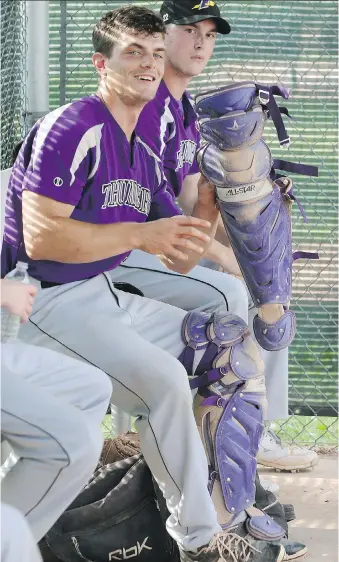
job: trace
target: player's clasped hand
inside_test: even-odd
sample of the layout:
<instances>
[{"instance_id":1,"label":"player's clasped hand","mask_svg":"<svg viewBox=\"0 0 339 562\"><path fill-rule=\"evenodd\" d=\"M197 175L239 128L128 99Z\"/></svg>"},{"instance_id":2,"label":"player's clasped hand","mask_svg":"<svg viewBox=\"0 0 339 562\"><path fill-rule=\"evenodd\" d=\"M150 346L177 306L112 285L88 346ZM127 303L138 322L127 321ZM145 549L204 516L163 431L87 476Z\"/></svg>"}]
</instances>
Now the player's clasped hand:
<instances>
[{"instance_id":1,"label":"player's clasped hand","mask_svg":"<svg viewBox=\"0 0 339 562\"><path fill-rule=\"evenodd\" d=\"M208 221L190 216L173 216L175 217L166 218L143 224L140 232L139 249L151 254L158 255L162 255L172 259L187 260L188 257L184 250L192 251L203 255L205 250L204 245L209 243L210 237L199 229L207 229L212 226ZM202 245L197 244L196 241L202 242Z\"/></svg>"},{"instance_id":2,"label":"player's clasped hand","mask_svg":"<svg viewBox=\"0 0 339 562\"><path fill-rule=\"evenodd\" d=\"M37 288L33 285L24 284L14 280L6 279L1 280L1 306L6 308L10 313L20 317L21 323L27 322L32 311L34 297L37 292Z\"/></svg>"}]
</instances>

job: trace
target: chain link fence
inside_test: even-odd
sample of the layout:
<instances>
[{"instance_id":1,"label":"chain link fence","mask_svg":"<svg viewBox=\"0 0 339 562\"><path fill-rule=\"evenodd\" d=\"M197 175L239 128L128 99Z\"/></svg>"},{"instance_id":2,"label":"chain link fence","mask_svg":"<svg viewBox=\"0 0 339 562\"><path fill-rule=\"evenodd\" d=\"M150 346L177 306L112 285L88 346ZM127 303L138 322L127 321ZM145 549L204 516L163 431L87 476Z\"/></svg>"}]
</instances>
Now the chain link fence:
<instances>
[{"instance_id":1,"label":"chain link fence","mask_svg":"<svg viewBox=\"0 0 339 562\"><path fill-rule=\"evenodd\" d=\"M1 40L1 85L0 89L1 103L1 169L3 170L11 166L13 146L23 137L26 131L25 123L26 107L26 57L27 49L26 32L27 28L26 7L26 2L15 0L1 0L0 4Z\"/></svg>"},{"instance_id":2,"label":"chain link fence","mask_svg":"<svg viewBox=\"0 0 339 562\"><path fill-rule=\"evenodd\" d=\"M294 209L293 225L295 249L319 252L319 261L298 262L294 265L293 308L297 314L298 332L289 353L289 397L291 418L277 421L275 427L284 439L317 447L336 447L338 439L337 364L337 311L338 305L337 282L337 46L337 2L332 0L314 1L295 0L280 2L274 0L228 1L219 0L218 5L232 27L232 34L218 38L214 54L204 73L193 81L190 88L192 93L232 82L251 79L267 83L282 82L292 88L292 97L288 102L289 111L297 120L287 122L292 142L288 152L280 150L272 128L267 130L266 136L275 157L319 166L319 178L296 178L296 190L310 222L304 225L298 210ZM91 33L94 23L106 12L129 2L100 1L49 0L49 58L50 110L96 90L96 76L91 63ZM11 0L1 0L1 58L2 168L8 166L12 146L24 131L22 117L25 105L25 3ZM135 2L159 11L161 2Z\"/></svg>"},{"instance_id":3,"label":"chain link fence","mask_svg":"<svg viewBox=\"0 0 339 562\"><path fill-rule=\"evenodd\" d=\"M292 88L293 96L288 105L291 113L298 120L287 124L293 141L288 154L282 153L271 129L266 135L276 157L284 157L290 160L318 165L320 170L319 178L297 178L298 196L308 212L309 223L305 226L299 213L294 209L294 249L318 251L321 260L296 263L294 267L294 283L293 308L297 314L298 334L290 349L289 362L289 398L291 418L277 422L275 427L286 440L306 443L312 446L335 446L337 442L337 247L336 243L337 191L337 1L258 1L219 1L218 5L232 26L232 34L218 39L214 54L204 73L193 81L190 88L192 93L234 81L251 79L269 83L280 81ZM52 108L92 92L96 86L96 77L90 61L91 51L91 32L94 22L107 11L119 7L122 2L84 2L69 1L65 2L51 2L50 99ZM138 2L159 11L161 2Z\"/></svg>"}]
</instances>

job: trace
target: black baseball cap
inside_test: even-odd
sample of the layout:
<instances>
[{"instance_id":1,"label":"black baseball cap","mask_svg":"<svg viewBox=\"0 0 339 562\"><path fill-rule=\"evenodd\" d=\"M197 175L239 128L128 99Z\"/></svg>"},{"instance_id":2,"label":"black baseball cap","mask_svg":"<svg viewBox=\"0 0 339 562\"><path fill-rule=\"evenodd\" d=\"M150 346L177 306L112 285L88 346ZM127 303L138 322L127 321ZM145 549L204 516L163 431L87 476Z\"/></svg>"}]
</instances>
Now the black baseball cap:
<instances>
[{"instance_id":1,"label":"black baseball cap","mask_svg":"<svg viewBox=\"0 0 339 562\"><path fill-rule=\"evenodd\" d=\"M218 33L224 34L228 34L231 32L231 28L229 24L225 19L221 17L220 10L214 0L165 0L161 6L160 13L165 24L187 25L208 19L215 19Z\"/></svg>"}]
</instances>

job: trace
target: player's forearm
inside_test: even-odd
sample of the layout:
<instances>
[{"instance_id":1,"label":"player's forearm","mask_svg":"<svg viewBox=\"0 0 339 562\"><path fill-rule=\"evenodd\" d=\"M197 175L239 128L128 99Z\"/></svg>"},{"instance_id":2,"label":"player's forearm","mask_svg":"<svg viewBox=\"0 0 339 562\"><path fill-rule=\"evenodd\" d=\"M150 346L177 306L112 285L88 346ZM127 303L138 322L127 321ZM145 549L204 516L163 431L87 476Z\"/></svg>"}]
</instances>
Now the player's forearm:
<instances>
[{"instance_id":1,"label":"player's forearm","mask_svg":"<svg viewBox=\"0 0 339 562\"><path fill-rule=\"evenodd\" d=\"M241 276L242 274L232 248L227 247L221 244L217 240L213 240L205 256L220 266L223 271L232 275Z\"/></svg>"},{"instance_id":2,"label":"player's forearm","mask_svg":"<svg viewBox=\"0 0 339 562\"><path fill-rule=\"evenodd\" d=\"M187 175L184 180L182 186L181 192L178 198L179 205L183 211L187 216L191 216L193 212L194 207L198 200L198 183L200 178L200 174Z\"/></svg>"},{"instance_id":3,"label":"player's forearm","mask_svg":"<svg viewBox=\"0 0 339 562\"><path fill-rule=\"evenodd\" d=\"M25 245L28 256L34 260L47 260L65 263L89 263L106 259L116 255L119 255L137 248L138 234L141 225L137 223L122 223L103 225L98 225L74 220L69 218L56 217L47 219L46 226L38 229L33 225L25 226Z\"/></svg>"},{"instance_id":4,"label":"player's forearm","mask_svg":"<svg viewBox=\"0 0 339 562\"><path fill-rule=\"evenodd\" d=\"M224 246L231 248L230 240L226 231L220 214L219 213L219 217L218 224L215 239Z\"/></svg>"},{"instance_id":5,"label":"player's forearm","mask_svg":"<svg viewBox=\"0 0 339 562\"><path fill-rule=\"evenodd\" d=\"M214 206L202 204L198 201L195 205L191 216L209 221L211 225L209 229L204 229L204 233L210 237L209 242L200 242L199 244L203 251L200 255L199 253L190 251L184 251L188 258L187 260L173 260L170 264L166 264L170 269L179 273L186 274L194 267L198 264L201 259L208 251L214 238L218 222L218 211Z\"/></svg>"}]
</instances>

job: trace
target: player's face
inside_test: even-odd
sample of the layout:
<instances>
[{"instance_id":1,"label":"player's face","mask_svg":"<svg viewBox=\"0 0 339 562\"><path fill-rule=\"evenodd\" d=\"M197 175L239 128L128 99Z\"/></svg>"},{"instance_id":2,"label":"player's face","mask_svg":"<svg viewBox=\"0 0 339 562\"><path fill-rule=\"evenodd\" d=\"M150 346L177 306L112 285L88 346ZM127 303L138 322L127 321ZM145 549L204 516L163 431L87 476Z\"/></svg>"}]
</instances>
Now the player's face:
<instances>
[{"instance_id":1,"label":"player's face","mask_svg":"<svg viewBox=\"0 0 339 562\"><path fill-rule=\"evenodd\" d=\"M166 46L166 61L178 72L184 76L192 78L201 74L212 55L216 39L216 26L212 19L209 19L189 25L175 25L171 24L166 27L165 48Z\"/></svg>"},{"instance_id":2,"label":"player's face","mask_svg":"<svg viewBox=\"0 0 339 562\"><path fill-rule=\"evenodd\" d=\"M153 35L135 34L131 34L123 33L114 47L110 58L106 60L106 84L109 91L113 91L119 95L126 103L133 104L146 103L154 98L157 92L159 85L164 73L164 37L159 33Z\"/></svg>"}]
</instances>

